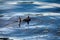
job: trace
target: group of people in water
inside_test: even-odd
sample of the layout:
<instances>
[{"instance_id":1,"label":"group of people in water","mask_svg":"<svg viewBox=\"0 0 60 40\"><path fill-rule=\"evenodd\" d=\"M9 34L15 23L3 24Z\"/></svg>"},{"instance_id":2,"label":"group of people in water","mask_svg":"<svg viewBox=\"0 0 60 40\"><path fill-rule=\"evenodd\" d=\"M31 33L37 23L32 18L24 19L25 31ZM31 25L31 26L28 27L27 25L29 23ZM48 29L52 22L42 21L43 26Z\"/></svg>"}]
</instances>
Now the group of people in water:
<instances>
[{"instance_id":1,"label":"group of people in water","mask_svg":"<svg viewBox=\"0 0 60 40\"><path fill-rule=\"evenodd\" d=\"M29 26L29 22L31 21L31 18L29 16L26 18L22 20L20 16L19 17L18 22L20 23L18 24L20 28L20 26L22 21L26 22Z\"/></svg>"}]
</instances>

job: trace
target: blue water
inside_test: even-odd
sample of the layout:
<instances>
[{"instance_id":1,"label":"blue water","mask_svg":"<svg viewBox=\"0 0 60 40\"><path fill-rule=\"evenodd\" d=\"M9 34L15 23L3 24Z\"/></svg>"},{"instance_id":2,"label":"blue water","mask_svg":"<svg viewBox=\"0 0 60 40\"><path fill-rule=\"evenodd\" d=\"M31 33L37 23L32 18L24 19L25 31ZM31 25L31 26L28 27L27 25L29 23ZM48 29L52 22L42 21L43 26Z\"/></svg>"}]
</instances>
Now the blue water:
<instances>
[{"instance_id":1,"label":"blue water","mask_svg":"<svg viewBox=\"0 0 60 40\"><path fill-rule=\"evenodd\" d=\"M42 39L44 39L45 38L46 40L60 40L60 16L38 16L37 13L41 13L42 12L42 14L46 12L46 13L52 12L52 13L57 13L60 14L60 7L55 6L53 8L37 8L48 4L48 3L56 3L56 4L60 4L60 1L59 0L33 0L38 2L46 2L47 4L39 5L39 4L15 4L15 5L13 5L14 7L11 8L8 8L9 7L9 5L7 6L7 5L6 6L2 6L2 5L5 5L4 3L8 1L16 1L16 0L6 0L6 1L1 1L0 3L2 3L0 4L3 8L0 7L0 14L3 14L4 16L3 17L0 17L0 36L6 36L6 37L20 37L21 38L21 37L31 37L31 36L37 36L37 35L40 35L40 36L43 35ZM24 14L24 16L21 16L22 18L25 18L26 16L24 13L26 13L27 12L29 14L29 13L33 13L36 14L36 16L31 16L32 14L30 15L31 18L32 19L29 26L26 25L26 23L25 23L24 22L21 24L21 28L25 28L25 27L32 27L32 28L28 28L28 29L20 29L18 25L18 22L14 22L16 20L19 18L17 16L14 16L14 13L17 13L17 14L20 13L20 14ZM7 15L6 18L8 17L11 17L10 19L7 20L7 19L4 19L5 15ZM47 35L48 37L44 37L44 35ZM44 32L45 30L47 30L48 32ZM23 1L27 1L27 0L23 0ZM32 0L29 0L29 1L32 1ZM33 27L36 27L36 28L33 28ZM14 23L12 23L13 21ZM9 24L11 24L10 26ZM43 25L42 27L41 25ZM53 38L51 38L52 36ZM48 28L48 29L45 29ZM27 16L29 16L27 15ZM53 17L51 18L51 17ZM54 37L54 36L56 36ZM20 0L21 1L21 0ZM2 4L2 5L1 4ZM12 5L11 6L12 6ZM58 5L59 6L59 5ZM13 16L12 15L13 15ZM24 25L24 26L23 25ZM11 28L10 28L11 27ZM55 38L56 37L56 38Z\"/></svg>"}]
</instances>

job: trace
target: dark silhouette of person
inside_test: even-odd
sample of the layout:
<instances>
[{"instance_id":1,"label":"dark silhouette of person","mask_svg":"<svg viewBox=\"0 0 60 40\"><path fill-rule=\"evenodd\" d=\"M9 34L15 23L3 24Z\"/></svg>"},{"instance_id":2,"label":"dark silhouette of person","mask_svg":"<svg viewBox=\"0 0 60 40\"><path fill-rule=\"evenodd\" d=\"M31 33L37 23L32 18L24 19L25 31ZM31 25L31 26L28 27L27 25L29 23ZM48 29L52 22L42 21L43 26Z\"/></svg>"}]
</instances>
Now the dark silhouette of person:
<instances>
[{"instance_id":1,"label":"dark silhouette of person","mask_svg":"<svg viewBox=\"0 0 60 40\"><path fill-rule=\"evenodd\" d=\"M28 15L28 17L22 21L27 22L28 26L30 24L28 23L32 20L31 19Z\"/></svg>"},{"instance_id":2,"label":"dark silhouette of person","mask_svg":"<svg viewBox=\"0 0 60 40\"><path fill-rule=\"evenodd\" d=\"M20 28L21 24L21 20L22 21L20 17L20 15L18 20L19 24L18 24Z\"/></svg>"}]
</instances>

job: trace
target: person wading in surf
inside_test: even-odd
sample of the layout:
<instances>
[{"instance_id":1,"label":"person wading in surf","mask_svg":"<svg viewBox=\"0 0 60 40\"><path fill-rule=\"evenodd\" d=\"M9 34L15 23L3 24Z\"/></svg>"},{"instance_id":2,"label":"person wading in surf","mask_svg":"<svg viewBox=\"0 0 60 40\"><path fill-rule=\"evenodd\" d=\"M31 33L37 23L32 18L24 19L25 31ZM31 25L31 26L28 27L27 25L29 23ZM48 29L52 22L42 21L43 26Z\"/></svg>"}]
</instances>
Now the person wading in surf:
<instances>
[{"instance_id":1,"label":"person wading in surf","mask_svg":"<svg viewBox=\"0 0 60 40\"><path fill-rule=\"evenodd\" d=\"M20 28L21 24L21 20L22 21L20 17L20 15L18 20L19 24L18 24Z\"/></svg>"},{"instance_id":2,"label":"person wading in surf","mask_svg":"<svg viewBox=\"0 0 60 40\"><path fill-rule=\"evenodd\" d=\"M23 19L24 22L28 22L27 23L29 26L29 22L31 21L31 18L29 16L25 19Z\"/></svg>"}]
</instances>

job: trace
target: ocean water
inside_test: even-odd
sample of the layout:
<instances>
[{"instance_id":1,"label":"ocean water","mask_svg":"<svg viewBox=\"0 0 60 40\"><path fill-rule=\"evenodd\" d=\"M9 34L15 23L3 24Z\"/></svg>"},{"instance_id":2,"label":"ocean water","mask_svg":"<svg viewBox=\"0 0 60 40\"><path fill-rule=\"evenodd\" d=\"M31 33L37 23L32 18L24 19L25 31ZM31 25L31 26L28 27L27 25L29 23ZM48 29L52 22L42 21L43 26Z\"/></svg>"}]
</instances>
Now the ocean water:
<instances>
[{"instance_id":1,"label":"ocean water","mask_svg":"<svg viewBox=\"0 0 60 40\"><path fill-rule=\"evenodd\" d=\"M1 0L0 3L0 37L8 37L15 40L60 40L60 1L58 0ZM18 22L15 21L17 21L19 16L23 19L27 17L29 15L31 19L31 20L29 25L26 24L28 23L23 22L21 23L21 27L18 26ZM24 2L29 2L27 3L22 3ZM29 3L32 2L34 3Z\"/></svg>"}]
</instances>

